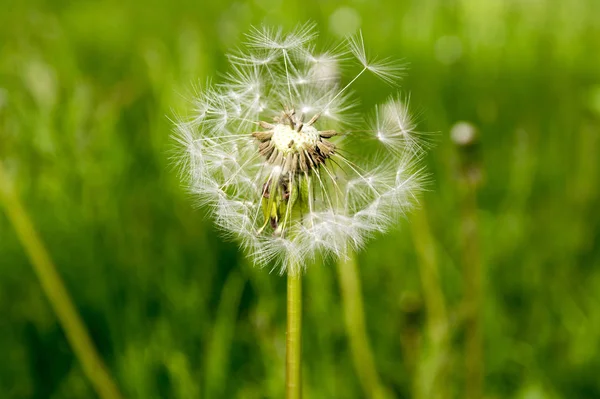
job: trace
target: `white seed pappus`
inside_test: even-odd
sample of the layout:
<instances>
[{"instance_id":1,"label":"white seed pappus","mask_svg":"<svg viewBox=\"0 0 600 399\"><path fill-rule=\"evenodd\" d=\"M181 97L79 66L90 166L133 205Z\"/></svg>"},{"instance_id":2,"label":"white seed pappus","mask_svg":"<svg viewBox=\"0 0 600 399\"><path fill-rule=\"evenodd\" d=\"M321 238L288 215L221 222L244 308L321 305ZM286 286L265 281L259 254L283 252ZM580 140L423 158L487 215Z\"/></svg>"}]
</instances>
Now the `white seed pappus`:
<instances>
[{"instance_id":1,"label":"white seed pappus","mask_svg":"<svg viewBox=\"0 0 600 399\"><path fill-rule=\"evenodd\" d=\"M362 34L350 37L331 50L318 50L315 44L316 32L314 25L305 23L287 34L280 29L265 27L256 28L249 33L243 46L228 56L232 67L220 83L205 85L194 96L194 111L190 118L179 118L176 123L177 161L184 179L194 197L210 210L220 228L238 241L257 265L270 265L282 272L299 272L315 256L344 257L351 250L359 249L373 233L383 232L396 222L413 204L423 182L423 174L418 165L428 141L415 131L415 123L408 110L408 98L395 95L366 116L357 112L360 96L349 89L363 74L370 73L391 84L397 84L402 66L390 60L370 58L365 49ZM351 69L356 73L345 77Z\"/></svg>"}]
</instances>

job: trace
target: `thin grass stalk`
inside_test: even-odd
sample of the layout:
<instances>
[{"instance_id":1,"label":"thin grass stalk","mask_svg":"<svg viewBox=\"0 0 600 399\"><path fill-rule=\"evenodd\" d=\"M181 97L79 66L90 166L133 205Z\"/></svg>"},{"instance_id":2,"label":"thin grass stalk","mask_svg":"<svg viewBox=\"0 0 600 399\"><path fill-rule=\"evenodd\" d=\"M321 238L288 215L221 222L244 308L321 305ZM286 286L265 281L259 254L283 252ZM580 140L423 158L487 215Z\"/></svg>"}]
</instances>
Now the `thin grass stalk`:
<instances>
[{"instance_id":1,"label":"thin grass stalk","mask_svg":"<svg viewBox=\"0 0 600 399\"><path fill-rule=\"evenodd\" d=\"M365 397L378 399L386 397L376 368L373 354L368 339L364 314L362 291L355 258L354 254L350 254L346 259L337 262L337 267L338 275L342 297L342 303L347 332L349 337L351 352L355 370L364 393Z\"/></svg>"},{"instance_id":2,"label":"thin grass stalk","mask_svg":"<svg viewBox=\"0 0 600 399\"><path fill-rule=\"evenodd\" d=\"M449 327L447 313L447 307L439 276L435 241L430 229L426 209L422 208L414 213L411 224L412 234L419 263L419 270L424 300L427 311L426 323L428 342L428 347L421 361L415 381L415 397L426 399L432 398L441 399L448 396L447 381L447 361L449 354L448 342L449 338Z\"/></svg>"},{"instance_id":3,"label":"thin grass stalk","mask_svg":"<svg viewBox=\"0 0 600 399\"><path fill-rule=\"evenodd\" d=\"M293 271L295 269L290 267L287 277L287 321L286 344L286 399L302 399L301 355L302 291L302 273Z\"/></svg>"},{"instance_id":4,"label":"thin grass stalk","mask_svg":"<svg viewBox=\"0 0 600 399\"><path fill-rule=\"evenodd\" d=\"M80 362L84 373L91 383L98 396L103 399L117 399L122 397L116 384L110 375L107 368L95 348L92 340L72 301L62 280L50 258L27 213L20 201L0 162L0 202L4 208L8 218L12 225L32 264L43 290L49 301L65 333L66 337L76 356Z\"/></svg>"},{"instance_id":5,"label":"thin grass stalk","mask_svg":"<svg viewBox=\"0 0 600 399\"><path fill-rule=\"evenodd\" d=\"M237 270L232 270L229 274L222 290L218 307L217 314L212 333L210 344L207 349L206 358L206 378L205 397L211 398L218 397L224 397L228 384L227 380L229 368L231 346L233 342L239 306L246 280Z\"/></svg>"}]
</instances>

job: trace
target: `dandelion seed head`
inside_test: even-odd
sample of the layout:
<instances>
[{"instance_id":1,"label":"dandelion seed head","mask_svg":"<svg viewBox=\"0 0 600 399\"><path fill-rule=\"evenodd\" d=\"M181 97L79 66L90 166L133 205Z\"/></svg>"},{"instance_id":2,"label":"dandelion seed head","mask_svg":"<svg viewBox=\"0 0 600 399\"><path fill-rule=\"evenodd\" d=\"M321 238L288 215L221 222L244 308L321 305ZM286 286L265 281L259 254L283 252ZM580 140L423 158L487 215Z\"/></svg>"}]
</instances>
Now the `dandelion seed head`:
<instances>
[{"instance_id":1,"label":"dandelion seed head","mask_svg":"<svg viewBox=\"0 0 600 399\"><path fill-rule=\"evenodd\" d=\"M422 172L418 164L426 147L408 108L408 97L395 96L376 108L373 115L365 117L356 111L360 97L349 89L364 72L370 72L387 83L397 83L401 69L397 63L367 56L362 32L333 49L317 50L314 41L317 33L313 24L304 24L289 32L270 27L257 27L247 35L245 45L228 56L231 68L216 85L209 83L195 93L193 113L189 118L178 118L175 123L175 140L180 149L175 157L181 176L199 205L208 207L215 222L228 236L236 240L258 266L269 265L280 272L298 273L315 257L345 257L349 251L361 248L374 233L383 232L395 223L414 203L423 183ZM362 69L356 76L343 76L346 62L357 62Z\"/></svg>"}]
</instances>

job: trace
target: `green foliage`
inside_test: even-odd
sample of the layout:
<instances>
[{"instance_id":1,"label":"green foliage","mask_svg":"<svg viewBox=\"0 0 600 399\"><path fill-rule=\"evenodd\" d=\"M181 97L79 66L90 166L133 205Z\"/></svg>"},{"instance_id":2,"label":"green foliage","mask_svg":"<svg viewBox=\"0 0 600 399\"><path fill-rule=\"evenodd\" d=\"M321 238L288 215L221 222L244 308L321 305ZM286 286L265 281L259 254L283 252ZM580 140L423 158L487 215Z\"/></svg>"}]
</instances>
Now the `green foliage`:
<instances>
[{"instance_id":1,"label":"green foliage","mask_svg":"<svg viewBox=\"0 0 600 399\"><path fill-rule=\"evenodd\" d=\"M284 392L285 278L248 266L238 248L215 231L203 209L195 209L171 165L170 116L191 110L189 87L221 73L225 54L238 44L251 24L266 23L291 27L310 18L319 24L323 42L359 24L372 51L405 59L411 66L403 83L420 115L420 130L440 133L427 161L432 183L422 202L428 211L451 328L447 397L460 396L464 382L463 329L460 319L463 293L460 190L457 151L448 134L454 123L466 119L478 128L481 140L479 165L484 178L478 192L478 221L484 279L484 327L485 391L488 398L600 398L600 226L599 199L600 101L600 3L594 0L513 2L497 0L355 1L343 9L336 2L259 0L238 2L150 1L3 1L0 14L0 159L7 168L100 351L124 393L131 398L278 398ZM75 358L4 213L0 212L0 383L2 398L88 398L94 395ZM423 300L417 260L408 219L399 231L374 239L358 257L368 332L382 383L399 397L410 397L425 337ZM334 264L310 267L305 277L303 345L305 397L312 398L357 398L362 396L351 358ZM365 106L382 101L377 85L368 79L359 82Z\"/></svg>"}]
</instances>

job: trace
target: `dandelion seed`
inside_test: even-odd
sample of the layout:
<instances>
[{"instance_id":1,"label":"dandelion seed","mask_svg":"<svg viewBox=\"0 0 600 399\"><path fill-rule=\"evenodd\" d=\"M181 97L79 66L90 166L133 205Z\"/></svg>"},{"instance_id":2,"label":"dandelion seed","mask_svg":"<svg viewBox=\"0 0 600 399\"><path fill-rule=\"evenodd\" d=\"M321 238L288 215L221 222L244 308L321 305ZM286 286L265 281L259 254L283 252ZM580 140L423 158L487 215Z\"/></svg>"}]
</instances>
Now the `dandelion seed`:
<instances>
[{"instance_id":1,"label":"dandelion seed","mask_svg":"<svg viewBox=\"0 0 600 399\"><path fill-rule=\"evenodd\" d=\"M369 57L365 48L362 32L359 31L358 35L352 36L347 39L349 50L358 60L365 70L368 70L386 82L392 85L396 84L400 78L403 71L404 71L404 67L396 61L387 58L383 59L373 58Z\"/></svg>"},{"instance_id":2,"label":"dandelion seed","mask_svg":"<svg viewBox=\"0 0 600 399\"><path fill-rule=\"evenodd\" d=\"M280 29L260 27L247 34L247 45L229 57L232 67L222 83L207 86L196 95L194 116L176 123L176 140L183 150L179 154L179 165L190 190L201 204L209 207L217 224L229 235L237 239L257 265L274 265L282 272L298 272L315 256L344 257L348 251L360 248L373 233L386 231L412 205L423 181L422 174L417 166L425 147L408 110L408 98L392 97L384 104L377 107L374 118L369 119L355 113L358 97L348 89L367 71L389 83L396 83L401 69L391 61L368 58L361 33L331 51L317 51L313 42L316 37L315 25L305 24L286 34ZM347 78L341 75L347 62L341 49L363 68L357 75Z\"/></svg>"}]
</instances>

